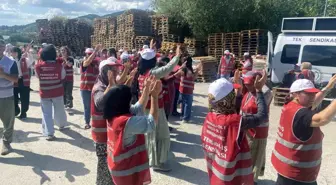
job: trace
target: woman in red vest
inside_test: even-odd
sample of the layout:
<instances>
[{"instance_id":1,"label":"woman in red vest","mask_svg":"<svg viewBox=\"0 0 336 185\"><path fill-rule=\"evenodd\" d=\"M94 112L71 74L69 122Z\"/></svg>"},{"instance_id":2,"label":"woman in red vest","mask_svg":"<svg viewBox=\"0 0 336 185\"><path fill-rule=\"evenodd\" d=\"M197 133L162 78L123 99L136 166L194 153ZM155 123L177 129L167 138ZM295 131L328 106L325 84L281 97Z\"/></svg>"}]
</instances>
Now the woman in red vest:
<instances>
[{"instance_id":1,"label":"woman in red vest","mask_svg":"<svg viewBox=\"0 0 336 185\"><path fill-rule=\"evenodd\" d=\"M266 147L268 134L269 124L269 119L267 119L255 128L249 129L247 133L247 136L251 150L252 159L253 167L254 181L256 185L259 176L263 176L265 168L266 154ZM249 115L258 113L257 98L256 89L254 86L255 79L258 74L252 71L249 71L243 75L243 83L247 90L247 92L243 97L241 105L241 109L242 115ZM264 86L262 90L267 105L269 108L272 98L272 94L270 90L267 86Z\"/></svg>"},{"instance_id":2,"label":"woman in red vest","mask_svg":"<svg viewBox=\"0 0 336 185\"><path fill-rule=\"evenodd\" d=\"M181 117L184 123L186 123L190 122L191 115L191 111L193 99L193 94L194 86L195 82L194 82L197 76L199 68L197 67L195 71L192 67L192 58L188 56L185 63L182 67L178 72L174 74L175 77L180 78L180 82L179 91L181 96L182 102L182 104Z\"/></svg>"},{"instance_id":3,"label":"woman in red vest","mask_svg":"<svg viewBox=\"0 0 336 185\"><path fill-rule=\"evenodd\" d=\"M224 78L219 79L210 84L208 92L209 100L209 108L210 112L207 115L203 127L201 137L206 160L210 184L211 185L254 185L253 178L251 154L245 134L246 130L257 126L268 118L268 112L262 91L262 88L267 80L266 72L264 72L263 77L258 76L255 81L255 86L257 93L257 100L258 112L255 114L242 116L238 113L240 105L239 100L241 100L240 96L241 86L236 84L233 84ZM236 70L235 75L234 82L239 83L240 74Z\"/></svg>"},{"instance_id":4,"label":"woman in red vest","mask_svg":"<svg viewBox=\"0 0 336 185\"><path fill-rule=\"evenodd\" d=\"M27 52L26 52L22 55L21 51L22 50L17 47L13 47L15 48L12 48L12 56L13 58L16 62L18 67L19 77L18 83L14 83L14 94L15 110L15 114L17 117L20 113L19 119L23 119L27 118L27 111L29 110L30 96L30 78L29 69L33 62L27 58ZM19 108L18 101L20 97L21 105L21 109Z\"/></svg>"},{"instance_id":5,"label":"woman in red vest","mask_svg":"<svg viewBox=\"0 0 336 185\"><path fill-rule=\"evenodd\" d=\"M154 170L167 172L171 170L168 163L168 157L170 149L170 135L168 123L166 117L164 108L163 93L161 92L159 99L159 120L155 132L146 135L146 140L149 154L150 158L150 165L153 166ZM144 49L141 53L141 58L139 62L138 75L139 77L135 80L136 82L132 85L138 85L138 91L140 95L143 90L144 86L144 80L151 75L155 76L155 78L160 79L168 75L174 68L178 64L181 53L179 45L177 48L177 54L166 66L160 67L156 67L157 62L156 55L154 50L155 44L153 40L151 42L150 48ZM148 113L150 108L150 103L148 103L145 112Z\"/></svg>"},{"instance_id":6,"label":"woman in red vest","mask_svg":"<svg viewBox=\"0 0 336 185\"><path fill-rule=\"evenodd\" d=\"M309 80L305 79L300 79L295 81L290 88L291 100L287 103L283 107L277 134L278 135L276 143L273 151L271 160L274 167L278 173L277 185L317 185L316 181L320 168L322 158L322 143L324 135L319 127L329 124L336 114L336 100L332 101L328 107L318 113L315 114L313 110L320 103L321 103L327 92L333 88L336 82L336 76L333 76L326 87L321 91L315 88L313 83Z\"/></svg>"},{"instance_id":7,"label":"woman in red vest","mask_svg":"<svg viewBox=\"0 0 336 185\"><path fill-rule=\"evenodd\" d=\"M247 72L252 71L253 67L253 61L249 53L247 52L245 53L244 54L244 59L245 60L241 61L242 67L242 73L244 76Z\"/></svg>"},{"instance_id":8,"label":"woman in red vest","mask_svg":"<svg viewBox=\"0 0 336 185\"><path fill-rule=\"evenodd\" d=\"M104 97L104 118L107 119L107 134L108 138L107 145L107 159L108 165L113 181L115 185L140 185L149 184L151 180L148 154L147 154L145 138L144 134L152 132L155 132L155 125L158 121L158 98L162 88L161 82L153 77L150 80L147 78L144 83L144 87L141 98L135 105L131 105L132 96L130 87L123 85L118 85L111 88ZM149 94L151 95L151 107L148 115L144 116L136 116L142 114L148 100Z\"/></svg>"},{"instance_id":9,"label":"woman in red vest","mask_svg":"<svg viewBox=\"0 0 336 185\"><path fill-rule=\"evenodd\" d=\"M99 73L99 66L100 60L97 55L100 49L101 49L101 45L99 44L98 44L95 49L89 48L85 49L86 57L81 66L81 80L80 89L84 107L85 129L89 129L91 128L90 123L91 115L90 117L90 112L91 94L93 86Z\"/></svg>"},{"instance_id":10,"label":"woman in red vest","mask_svg":"<svg viewBox=\"0 0 336 185\"><path fill-rule=\"evenodd\" d=\"M64 88L64 100L65 108L69 108L69 109L73 108L73 98L72 93L73 89L74 77L74 69L73 71L74 60L71 56L71 53L69 48L65 46L64 46L60 48L60 53L62 57L60 59L65 70L66 71L66 75L64 83L63 82Z\"/></svg>"},{"instance_id":11,"label":"woman in red vest","mask_svg":"<svg viewBox=\"0 0 336 185\"><path fill-rule=\"evenodd\" d=\"M218 78L224 78L229 79L231 75L231 74L234 70L235 66L235 60L234 55L227 50L224 52L224 56L221 57L220 63L218 69Z\"/></svg>"}]
</instances>

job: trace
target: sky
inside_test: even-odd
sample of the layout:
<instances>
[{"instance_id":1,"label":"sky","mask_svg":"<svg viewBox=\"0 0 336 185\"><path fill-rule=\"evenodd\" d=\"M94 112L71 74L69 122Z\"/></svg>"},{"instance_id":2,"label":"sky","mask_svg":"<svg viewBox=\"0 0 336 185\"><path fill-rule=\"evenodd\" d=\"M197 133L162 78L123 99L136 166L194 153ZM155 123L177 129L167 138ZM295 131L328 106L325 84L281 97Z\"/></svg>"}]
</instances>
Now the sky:
<instances>
[{"instance_id":1,"label":"sky","mask_svg":"<svg viewBox=\"0 0 336 185\"><path fill-rule=\"evenodd\" d=\"M103 15L124 10L133 8L144 9L148 9L150 5L150 0L0 0L0 25L6 25L10 26L15 25L23 25L35 22L36 19L48 18L49 19L55 16L64 16L70 18L72 18L84 15L91 14Z\"/></svg>"}]
</instances>

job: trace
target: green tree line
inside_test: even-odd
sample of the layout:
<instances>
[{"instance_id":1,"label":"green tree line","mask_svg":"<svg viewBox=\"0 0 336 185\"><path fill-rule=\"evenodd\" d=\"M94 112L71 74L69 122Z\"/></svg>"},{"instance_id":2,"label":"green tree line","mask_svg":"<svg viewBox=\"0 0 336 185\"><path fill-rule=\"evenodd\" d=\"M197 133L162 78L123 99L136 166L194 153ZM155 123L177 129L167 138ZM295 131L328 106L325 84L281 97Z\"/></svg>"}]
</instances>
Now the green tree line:
<instances>
[{"instance_id":1,"label":"green tree line","mask_svg":"<svg viewBox=\"0 0 336 185\"><path fill-rule=\"evenodd\" d=\"M188 24L195 36L201 36L206 37L208 34L218 32L231 32L249 29L266 29L275 32L280 32L280 29L282 18L287 17L320 16L324 16L325 0L168 0L152 0L152 4L155 10L159 13L166 14L174 17L184 24ZM326 16L336 16L336 0L327 0Z\"/></svg>"}]
</instances>

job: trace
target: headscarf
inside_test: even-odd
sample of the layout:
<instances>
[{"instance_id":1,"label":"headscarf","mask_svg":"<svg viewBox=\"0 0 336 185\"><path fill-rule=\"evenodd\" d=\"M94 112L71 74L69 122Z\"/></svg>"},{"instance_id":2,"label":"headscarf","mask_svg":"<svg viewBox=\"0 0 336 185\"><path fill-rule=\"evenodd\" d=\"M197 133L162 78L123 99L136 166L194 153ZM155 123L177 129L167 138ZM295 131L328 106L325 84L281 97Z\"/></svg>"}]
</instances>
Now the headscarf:
<instances>
[{"instance_id":1,"label":"headscarf","mask_svg":"<svg viewBox=\"0 0 336 185\"><path fill-rule=\"evenodd\" d=\"M230 114L234 114L236 111L235 103L236 99L235 91L233 89L229 94L220 100L214 103L213 104L214 97L210 94L208 95L209 105L209 110L210 112L214 112L220 114L228 115Z\"/></svg>"}]
</instances>

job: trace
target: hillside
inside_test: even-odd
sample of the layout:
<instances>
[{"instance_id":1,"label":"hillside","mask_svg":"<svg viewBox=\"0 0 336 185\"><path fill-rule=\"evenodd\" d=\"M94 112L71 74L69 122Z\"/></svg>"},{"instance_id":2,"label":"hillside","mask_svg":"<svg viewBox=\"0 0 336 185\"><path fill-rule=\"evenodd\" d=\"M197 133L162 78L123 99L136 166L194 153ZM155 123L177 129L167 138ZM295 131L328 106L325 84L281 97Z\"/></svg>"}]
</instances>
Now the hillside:
<instances>
[{"instance_id":1,"label":"hillside","mask_svg":"<svg viewBox=\"0 0 336 185\"><path fill-rule=\"evenodd\" d=\"M25 25L6 26L0 26L0 35L10 35L14 33L35 33L37 32L36 23L34 23L36 22ZM92 24L94 19L102 17L114 17L122 14L125 11L118 11L120 12L116 12L109 14L108 14L101 16L94 14L90 14L82 16L73 19L81 19L86 20Z\"/></svg>"}]
</instances>

